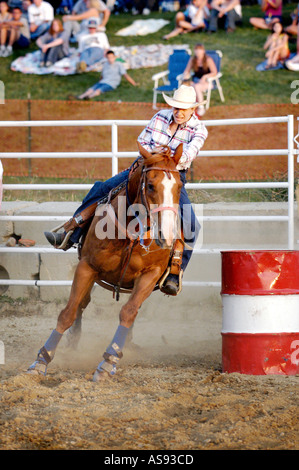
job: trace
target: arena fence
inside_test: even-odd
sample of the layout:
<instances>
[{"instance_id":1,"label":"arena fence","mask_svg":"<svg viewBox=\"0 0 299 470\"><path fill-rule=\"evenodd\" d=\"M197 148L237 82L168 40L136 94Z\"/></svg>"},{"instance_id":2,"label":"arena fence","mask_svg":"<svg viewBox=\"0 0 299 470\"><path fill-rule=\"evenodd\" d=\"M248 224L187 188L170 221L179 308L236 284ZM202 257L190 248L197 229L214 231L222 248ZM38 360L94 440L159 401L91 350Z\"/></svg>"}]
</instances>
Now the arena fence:
<instances>
[{"instance_id":1,"label":"arena fence","mask_svg":"<svg viewBox=\"0 0 299 470\"><path fill-rule=\"evenodd\" d=\"M264 124L287 123L287 148L279 149L233 150L201 151L201 157L268 156L283 155L287 157L288 165L288 176L287 181L275 182L244 182L186 183L186 189L204 190L215 189L256 189L285 188L288 192L288 215L273 216L259 216L255 215L249 216L203 216L201 221L248 221L253 222L282 221L287 223L288 239L288 249L294 249L294 155L299 153L294 147L294 140L299 145L296 139L299 135L294 139L294 115L259 118L226 119L207 121L202 121L207 127L214 126L226 126L250 124ZM149 121L141 120L74 120L52 121L0 121L0 128L9 127L17 128L22 127L30 128L32 127L111 126L111 152L0 152L0 159L10 158L36 158L40 159L47 158L106 158L111 159L111 170L112 176L118 173L118 161L122 158L137 158L138 152L118 152L118 130L120 126L136 126L145 127ZM3 190L82 190L88 190L93 186L89 184L3 184ZM0 253L59 253L63 256L74 252L73 248L66 252L49 247L37 246L29 248L0 246ZM24 216L0 215L0 222L9 221L39 222L43 221L62 222L68 220L69 216ZM67 280L63 281L24 280L0 279L0 285L53 286L71 285L72 281ZM221 286L216 282L199 282L195 281L182 283L188 286ZM203 253L220 253L217 249L202 249L194 249L194 254Z\"/></svg>"}]
</instances>

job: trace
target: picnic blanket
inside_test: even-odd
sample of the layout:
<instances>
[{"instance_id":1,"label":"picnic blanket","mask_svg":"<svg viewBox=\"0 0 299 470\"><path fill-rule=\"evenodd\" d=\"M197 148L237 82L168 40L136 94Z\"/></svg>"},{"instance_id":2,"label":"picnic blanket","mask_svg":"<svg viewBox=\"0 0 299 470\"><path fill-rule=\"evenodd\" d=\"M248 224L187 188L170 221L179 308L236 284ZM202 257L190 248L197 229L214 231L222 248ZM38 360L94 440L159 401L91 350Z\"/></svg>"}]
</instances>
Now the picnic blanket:
<instances>
[{"instance_id":1,"label":"picnic blanket","mask_svg":"<svg viewBox=\"0 0 299 470\"><path fill-rule=\"evenodd\" d=\"M115 34L118 36L144 36L148 34L154 33L161 29L167 24L169 24L169 21L162 19L149 19L145 20L136 20L129 26L120 30Z\"/></svg>"},{"instance_id":2,"label":"picnic blanket","mask_svg":"<svg viewBox=\"0 0 299 470\"><path fill-rule=\"evenodd\" d=\"M168 63L169 56L172 54L174 49L188 49L188 45L171 45L153 44L155 45L133 46L127 47L123 46L115 47L113 49L118 60L122 61L127 69L136 69L150 67L154 67ZM16 59L11 64L11 70L27 74L34 74L38 75L53 74L63 76L76 74L76 65L79 61L79 50L70 47L70 56L57 62L52 67L39 67L41 56L40 50L34 51ZM101 61L87 68L87 72L92 71L98 72L102 71L103 61Z\"/></svg>"}]
</instances>

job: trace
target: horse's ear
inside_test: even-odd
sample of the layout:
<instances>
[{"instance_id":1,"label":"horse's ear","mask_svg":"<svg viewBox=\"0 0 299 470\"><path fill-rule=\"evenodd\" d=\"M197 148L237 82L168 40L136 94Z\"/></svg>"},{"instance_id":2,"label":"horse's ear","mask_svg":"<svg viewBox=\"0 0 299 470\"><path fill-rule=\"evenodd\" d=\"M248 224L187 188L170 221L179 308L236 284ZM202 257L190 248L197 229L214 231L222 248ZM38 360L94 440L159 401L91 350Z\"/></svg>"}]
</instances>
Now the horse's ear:
<instances>
[{"instance_id":1,"label":"horse's ear","mask_svg":"<svg viewBox=\"0 0 299 470\"><path fill-rule=\"evenodd\" d=\"M137 141L138 148L140 155L146 159L152 156L153 155L149 152Z\"/></svg>"},{"instance_id":2,"label":"horse's ear","mask_svg":"<svg viewBox=\"0 0 299 470\"><path fill-rule=\"evenodd\" d=\"M181 143L176 149L175 153L174 154L173 158L176 164L178 164L179 161L182 155L183 149L183 144Z\"/></svg>"}]
</instances>

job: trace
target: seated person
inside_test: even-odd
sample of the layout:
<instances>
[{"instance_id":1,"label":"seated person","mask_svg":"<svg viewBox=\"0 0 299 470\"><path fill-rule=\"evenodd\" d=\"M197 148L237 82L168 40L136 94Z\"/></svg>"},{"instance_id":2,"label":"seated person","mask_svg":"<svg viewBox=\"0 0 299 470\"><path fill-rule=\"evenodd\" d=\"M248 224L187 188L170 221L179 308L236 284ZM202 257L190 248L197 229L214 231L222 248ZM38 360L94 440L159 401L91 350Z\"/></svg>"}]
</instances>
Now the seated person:
<instances>
[{"instance_id":1,"label":"seated person","mask_svg":"<svg viewBox=\"0 0 299 470\"><path fill-rule=\"evenodd\" d=\"M212 0L211 7L209 25L208 32L216 32L218 29L218 20L223 17L225 17L225 28L227 32L234 32L236 28L236 23L243 21L242 20L242 12L241 7L240 0Z\"/></svg>"},{"instance_id":2,"label":"seated person","mask_svg":"<svg viewBox=\"0 0 299 470\"><path fill-rule=\"evenodd\" d=\"M294 71L299 71L299 22L298 24L297 38L296 49L297 47L296 55L291 59L286 61L285 65L287 69ZM297 104L296 102L295 104Z\"/></svg>"},{"instance_id":3,"label":"seated person","mask_svg":"<svg viewBox=\"0 0 299 470\"><path fill-rule=\"evenodd\" d=\"M29 24L28 12L28 9L31 4L31 0L22 0L21 8L23 17L25 17L27 20Z\"/></svg>"},{"instance_id":4,"label":"seated person","mask_svg":"<svg viewBox=\"0 0 299 470\"><path fill-rule=\"evenodd\" d=\"M163 39L167 40L180 34L191 32L196 30L200 28L205 29L206 25L204 21L205 17L205 9L207 4L207 0L192 0L191 4L187 8L184 12L177 12L175 19L175 27L173 31L163 37Z\"/></svg>"},{"instance_id":5,"label":"seated person","mask_svg":"<svg viewBox=\"0 0 299 470\"><path fill-rule=\"evenodd\" d=\"M40 66L44 66L48 67L53 65L56 62L68 56L69 52L68 35L64 32L62 22L58 19L54 19L50 27L49 31L42 36L38 38L36 42L42 53L42 57L41 59Z\"/></svg>"},{"instance_id":6,"label":"seated person","mask_svg":"<svg viewBox=\"0 0 299 470\"><path fill-rule=\"evenodd\" d=\"M266 53L267 63L266 68L276 67L279 61L283 62L289 57L290 53L288 42L288 35L283 32L283 27L279 21L273 24L272 33L268 38L264 45L264 50L268 50Z\"/></svg>"},{"instance_id":7,"label":"seated person","mask_svg":"<svg viewBox=\"0 0 299 470\"><path fill-rule=\"evenodd\" d=\"M9 11L8 3L5 1L1 1L0 4L0 40L1 44L0 51L0 57L6 57L12 53L12 49L9 54L8 51L6 47L7 37L7 25L8 21L10 21L12 17L11 13Z\"/></svg>"},{"instance_id":8,"label":"seated person","mask_svg":"<svg viewBox=\"0 0 299 470\"><path fill-rule=\"evenodd\" d=\"M291 15L292 21L291 25L290 25L285 28L285 32L290 35L297 36L298 25L299 21L299 5L298 3L297 7Z\"/></svg>"},{"instance_id":9,"label":"seated person","mask_svg":"<svg viewBox=\"0 0 299 470\"><path fill-rule=\"evenodd\" d=\"M133 15L141 14L145 15L149 15L156 5L156 0L137 0L133 2L134 5L131 11Z\"/></svg>"},{"instance_id":10,"label":"seated person","mask_svg":"<svg viewBox=\"0 0 299 470\"><path fill-rule=\"evenodd\" d=\"M0 25L8 21L12 18L12 15L9 10L9 6L7 2L3 0L1 1L0 2Z\"/></svg>"},{"instance_id":11,"label":"seated person","mask_svg":"<svg viewBox=\"0 0 299 470\"><path fill-rule=\"evenodd\" d=\"M22 16L22 12L20 7L14 7L12 13L12 18L7 24L7 32L8 42L6 56L11 55L13 51L13 47L24 48L29 47L30 43L30 35L29 26L27 20Z\"/></svg>"},{"instance_id":12,"label":"seated person","mask_svg":"<svg viewBox=\"0 0 299 470\"><path fill-rule=\"evenodd\" d=\"M102 71L102 79L97 83L82 94L78 96L78 99L89 99L98 96L103 93L115 90L119 85L121 81L123 75L127 80L130 83L134 86L137 86L136 82L127 74L124 66L122 62L117 61L114 52L110 49L106 54L107 61L104 63Z\"/></svg>"},{"instance_id":13,"label":"seated person","mask_svg":"<svg viewBox=\"0 0 299 470\"><path fill-rule=\"evenodd\" d=\"M282 22L282 0L262 0L261 8L264 13L264 18L259 18L253 17L249 20L251 25L258 29L267 29L271 30L274 22Z\"/></svg>"},{"instance_id":14,"label":"seated person","mask_svg":"<svg viewBox=\"0 0 299 470\"><path fill-rule=\"evenodd\" d=\"M80 55L79 62L77 65L77 72L84 72L88 66L90 66L97 62L101 61L104 57L106 51L110 48L107 36L104 32L98 32L97 30L98 22L94 19L90 19L88 23L88 34L80 36L79 41L79 49Z\"/></svg>"},{"instance_id":15,"label":"seated person","mask_svg":"<svg viewBox=\"0 0 299 470\"><path fill-rule=\"evenodd\" d=\"M195 90L196 94L196 98L199 103L203 103L204 99L204 94L208 89L208 78L216 76L217 72L217 68L214 61L211 57L207 55L205 49L203 45L198 43L194 48L194 55L190 59L183 74L183 81L189 80L191 84ZM205 112L205 108L203 104L201 104L194 113L198 116L202 116Z\"/></svg>"},{"instance_id":16,"label":"seated person","mask_svg":"<svg viewBox=\"0 0 299 470\"><path fill-rule=\"evenodd\" d=\"M104 2L100 0L86 0L86 10L79 13L78 14L66 15L63 16L64 28L67 33L70 37L75 35L78 41L78 35L87 32L87 24L89 19L94 18L98 23L97 31L105 31L107 23L110 17L110 11ZM82 3L82 9L84 9L84 5ZM78 22L81 21L81 24Z\"/></svg>"},{"instance_id":17,"label":"seated person","mask_svg":"<svg viewBox=\"0 0 299 470\"><path fill-rule=\"evenodd\" d=\"M72 12L74 5L74 4L73 0L62 0L59 6L56 10L56 15L70 14Z\"/></svg>"},{"instance_id":18,"label":"seated person","mask_svg":"<svg viewBox=\"0 0 299 470\"><path fill-rule=\"evenodd\" d=\"M33 2L28 8L28 19L30 28L31 38L34 40L48 31L54 18L54 10L51 4L43 0L33 0Z\"/></svg>"}]
</instances>

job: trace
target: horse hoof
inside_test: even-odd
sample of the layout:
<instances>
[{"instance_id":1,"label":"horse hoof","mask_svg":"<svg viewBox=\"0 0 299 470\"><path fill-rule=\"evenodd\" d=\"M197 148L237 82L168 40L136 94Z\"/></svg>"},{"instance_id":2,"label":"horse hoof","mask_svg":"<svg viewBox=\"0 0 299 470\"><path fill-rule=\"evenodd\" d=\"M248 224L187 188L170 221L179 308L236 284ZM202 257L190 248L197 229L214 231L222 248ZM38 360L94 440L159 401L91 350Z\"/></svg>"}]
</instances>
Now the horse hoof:
<instances>
[{"instance_id":1,"label":"horse hoof","mask_svg":"<svg viewBox=\"0 0 299 470\"><path fill-rule=\"evenodd\" d=\"M35 361L27 370L27 374L29 374L37 376L46 376L47 370L47 365L44 363L37 361Z\"/></svg>"},{"instance_id":2,"label":"horse hoof","mask_svg":"<svg viewBox=\"0 0 299 470\"><path fill-rule=\"evenodd\" d=\"M111 375L107 372L103 370L96 369L96 370L93 376L93 382L101 382L106 381L106 380L111 378Z\"/></svg>"}]
</instances>

